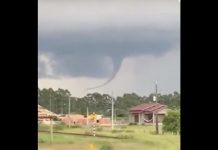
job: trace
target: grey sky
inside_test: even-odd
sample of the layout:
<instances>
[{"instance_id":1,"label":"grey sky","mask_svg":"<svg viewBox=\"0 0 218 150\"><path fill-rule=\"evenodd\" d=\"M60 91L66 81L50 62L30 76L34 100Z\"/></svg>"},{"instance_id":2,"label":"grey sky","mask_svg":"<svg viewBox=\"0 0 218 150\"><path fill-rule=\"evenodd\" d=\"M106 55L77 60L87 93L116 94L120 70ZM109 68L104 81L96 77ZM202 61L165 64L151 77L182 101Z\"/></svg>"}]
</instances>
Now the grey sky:
<instances>
[{"instance_id":1,"label":"grey sky","mask_svg":"<svg viewBox=\"0 0 218 150\"><path fill-rule=\"evenodd\" d=\"M38 10L39 14L38 21L38 35L39 59L38 63L39 87L47 87L49 84L57 88L57 86L64 87L67 80L79 81L83 79L80 85L86 80L87 86L78 87L82 89L76 93L81 96L84 89L105 83L109 83L103 87L95 90L101 92L107 92L116 89L111 84L119 88L116 91L117 95L122 95L123 92L129 92L121 89L123 88L117 79L121 70L129 63L128 59L134 60L131 64L137 64L134 68L138 68L141 79L136 75L134 81L136 83L148 75L146 79L151 87L144 87L139 84L128 84L125 86L132 86L130 92L142 93L143 90L150 89L154 89L152 84L155 80L168 81L167 85L163 85L163 92L169 92L174 89L179 90L180 83L179 79L180 69L179 59L180 29L180 7L178 1L174 0L139 0L135 1L131 0L114 0L110 1L102 0L80 0L69 1L39 0ZM162 62L156 63L166 57L170 57L166 61L164 66ZM135 74L127 69L125 75ZM143 58L141 63L146 63L146 64L138 64L138 62L138 58ZM163 77L155 77L155 74L162 74ZM147 69L152 67L152 65L156 67L152 70ZM155 60L155 64L147 61ZM73 91L75 85L69 87ZM170 70L175 73L166 72ZM165 79L166 76L172 80Z\"/></svg>"}]
</instances>

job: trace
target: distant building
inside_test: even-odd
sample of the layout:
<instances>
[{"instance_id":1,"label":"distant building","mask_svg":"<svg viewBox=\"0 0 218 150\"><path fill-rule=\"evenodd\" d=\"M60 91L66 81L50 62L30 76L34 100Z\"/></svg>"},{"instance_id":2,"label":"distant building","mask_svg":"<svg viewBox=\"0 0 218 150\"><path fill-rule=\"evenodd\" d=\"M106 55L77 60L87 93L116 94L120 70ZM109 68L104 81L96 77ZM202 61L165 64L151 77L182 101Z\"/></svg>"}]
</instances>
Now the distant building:
<instances>
[{"instance_id":1,"label":"distant building","mask_svg":"<svg viewBox=\"0 0 218 150\"><path fill-rule=\"evenodd\" d=\"M58 115L54 113L39 105L38 106L38 122L44 124L50 124L50 118L53 117L58 117ZM54 121L51 122L54 124Z\"/></svg>"},{"instance_id":2,"label":"distant building","mask_svg":"<svg viewBox=\"0 0 218 150\"><path fill-rule=\"evenodd\" d=\"M70 115L66 115L59 117L61 120L62 121L66 124L70 124L69 123L72 125L87 125L87 117L83 115L79 114L72 114L69 116ZM106 118L101 115L96 115L96 121L97 125L102 126L108 126L112 123L110 123L110 118ZM88 122L89 123L93 122L92 121L89 117Z\"/></svg>"},{"instance_id":3,"label":"distant building","mask_svg":"<svg viewBox=\"0 0 218 150\"><path fill-rule=\"evenodd\" d=\"M81 125L86 124L86 117L85 119L84 115L78 114L70 114L70 117L69 115L65 115L60 117L62 121L66 124L70 124L69 123L72 125Z\"/></svg>"},{"instance_id":4,"label":"distant building","mask_svg":"<svg viewBox=\"0 0 218 150\"><path fill-rule=\"evenodd\" d=\"M59 115L54 113L39 105L38 106L38 122L44 124L50 124L50 119L51 117L55 117L57 118L61 121L66 124L77 125L86 125L87 123L87 119L84 115L78 114L73 114L67 115L69 114ZM110 118L106 118L102 116L104 115L96 115L96 121L97 125L102 126L109 126L111 123ZM55 124L55 121L52 121L52 124ZM91 122L90 118L89 120L88 118L88 122Z\"/></svg>"},{"instance_id":5,"label":"distant building","mask_svg":"<svg viewBox=\"0 0 218 150\"><path fill-rule=\"evenodd\" d=\"M154 124L156 121L154 116L156 112L158 115L158 123L162 123L162 121L167 112L167 107L168 106L157 103L144 103L133 107L129 109L129 123L144 124Z\"/></svg>"}]
</instances>

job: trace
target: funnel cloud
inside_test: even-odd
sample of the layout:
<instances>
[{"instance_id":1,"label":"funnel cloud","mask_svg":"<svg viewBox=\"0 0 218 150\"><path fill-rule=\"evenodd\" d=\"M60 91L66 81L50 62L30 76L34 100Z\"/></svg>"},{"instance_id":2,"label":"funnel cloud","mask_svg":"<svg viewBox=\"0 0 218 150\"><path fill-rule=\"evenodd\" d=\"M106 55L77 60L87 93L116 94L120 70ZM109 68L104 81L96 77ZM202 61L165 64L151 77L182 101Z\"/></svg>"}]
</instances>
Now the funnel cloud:
<instances>
[{"instance_id":1,"label":"funnel cloud","mask_svg":"<svg viewBox=\"0 0 218 150\"><path fill-rule=\"evenodd\" d=\"M175 49L178 50L179 44L179 27L180 23L179 16L179 6L178 2L173 0L159 1L141 1L135 2L127 0L110 1L101 1L95 0L91 1L63 1L39 0L39 16L38 41L39 55L38 66L39 70L38 74L39 78L58 78L85 77L98 79L107 78L106 82L94 87L86 88L89 90L102 87L111 82L119 71L124 58L130 57L134 57L142 55L152 55L156 57L159 57L168 52Z\"/></svg>"}]
</instances>

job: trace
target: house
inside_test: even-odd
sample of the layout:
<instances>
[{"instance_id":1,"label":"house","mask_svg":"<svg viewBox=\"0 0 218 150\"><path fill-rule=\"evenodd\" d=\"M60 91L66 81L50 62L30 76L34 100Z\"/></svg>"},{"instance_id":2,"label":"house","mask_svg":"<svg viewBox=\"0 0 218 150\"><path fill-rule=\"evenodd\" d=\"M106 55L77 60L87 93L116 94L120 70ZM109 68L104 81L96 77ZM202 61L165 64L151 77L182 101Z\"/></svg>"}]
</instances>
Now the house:
<instances>
[{"instance_id":1,"label":"house","mask_svg":"<svg viewBox=\"0 0 218 150\"><path fill-rule=\"evenodd\" d=\"M50 111L39 105L38 106L38 122L44 124L50 124L50 121L51 117L58 117L58 115ZM54 121L52 121L52 124L54 124Z\"/></svg>"},{"instance_id":2,"label":"house","mask_svg":"<svg viewBox=\"0 0 218 150\"><path fill-rule=\"evenodd\" d=\"M87 121L87 117L83 115L79 114L72 114L69 116L70 115L65 115L60 117L61 121L62 121L66 124L70 124L69 123L72 125L87 125L87 122L89 125L92 121L89 117ZM107 126L111 124L110 121L110 119L108 118L103 117L103 115L96 115L96 121L97 125L102 126Z\"/></svg>"},{"instance_id":3,"label":"house","mask_svg":"<svg viewBox=\"0 0 218 150\"><path fill-rule=\"evenodd\" d=\"M85 119L84 115L78 114L72 114L68 115L64 115L60 117L61 119L65 124L69 124L70 123L72 125L81 125L86 124L86 117Z\"/></svg>"},{"instance_id":4,"label":"house","mask_svg":"<svg viewBox=\"0 0 218 150\"><path fill-rule=\"evenodd\" d=\"M109 118L104 117L100 118L98 123L100 127L101 126L104 127L102 126L106 127L111 126L111 122L110 118Z\"/></svg>"},{"instance_id":5,"label":"house","mask_svg":"<svg viewBox=\"0 0 218 150\"><path fill-rule=\"evenodd\" d=\"M167 112L167 107L168 106L157 103L144 103L133 107L129 109L129 123L144 124L154 124L156 122L155 117L156 112L158 115L158 123L160 123L161 124L163 119Z\"/></svg>"}]
</instances>

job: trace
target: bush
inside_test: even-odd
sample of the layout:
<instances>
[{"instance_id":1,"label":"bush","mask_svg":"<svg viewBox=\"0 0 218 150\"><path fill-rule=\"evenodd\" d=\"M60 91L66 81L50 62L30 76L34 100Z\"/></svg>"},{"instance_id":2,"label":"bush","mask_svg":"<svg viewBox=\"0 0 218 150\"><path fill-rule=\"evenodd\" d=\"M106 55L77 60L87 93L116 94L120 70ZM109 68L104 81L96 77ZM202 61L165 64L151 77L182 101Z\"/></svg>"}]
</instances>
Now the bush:
<instances>
[{"instance_id":1,"label":"bush","mask_svg":"<svg viewBox=\"0 0 218 150\"><path fill-rule=\"evenodd\" d=\"M101 145L100 150L113 150L113 147L111 145L107 144L106 144L102 146Z\"/></svg>"},{"instance_id":2,"label":"bush","mask_svg":"<svg viewBox=\"0 0 218 150\"><path fill-rule=\"evenodd\" d=\"M163 123L163 133L168 132L170 132L176 134L180 131L180 115L179 111L172 111L168 112L167 116L164 118Z\"/></svg>"},{"instance_id":3,"label":"bush","mask_svg":"<svg viewBox=\"0 0 218 150\"><path fill-rule=\"evenodd\" d=\"M60 121L60 119L56 116L54 116L52 117L53 121Z\"/></svg>"},{"instance_id":4,"label":"bush","mask_svg":"<svg viewBox=\"0 0 218 150\"><path fill-rule=\"evenodd\" d=\"M125 117L127 115L123 114L118 114L117 117Z\"/></svg>"}]
</instances>

